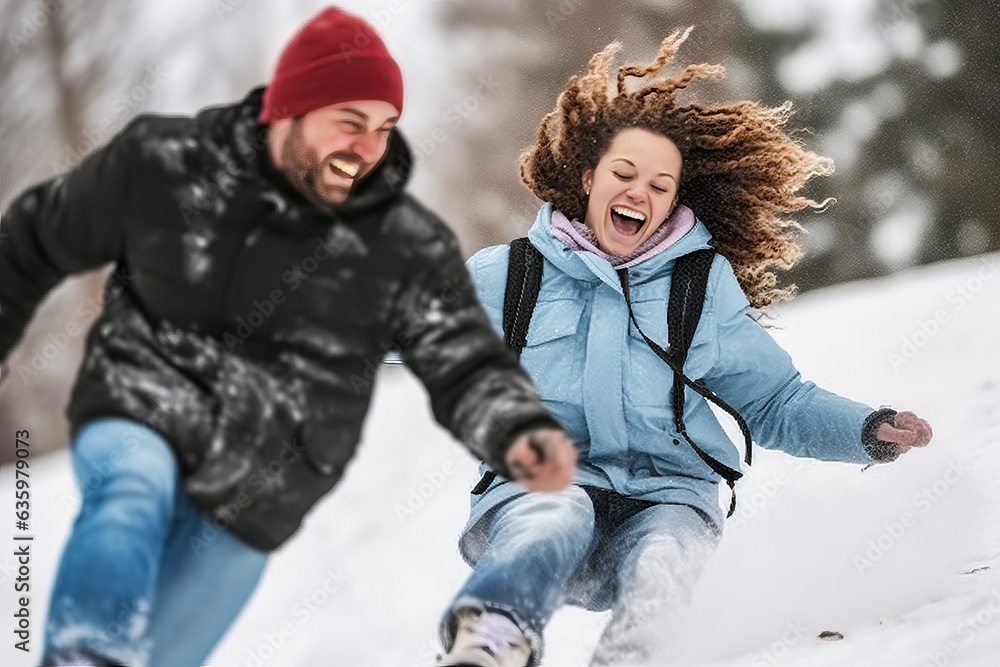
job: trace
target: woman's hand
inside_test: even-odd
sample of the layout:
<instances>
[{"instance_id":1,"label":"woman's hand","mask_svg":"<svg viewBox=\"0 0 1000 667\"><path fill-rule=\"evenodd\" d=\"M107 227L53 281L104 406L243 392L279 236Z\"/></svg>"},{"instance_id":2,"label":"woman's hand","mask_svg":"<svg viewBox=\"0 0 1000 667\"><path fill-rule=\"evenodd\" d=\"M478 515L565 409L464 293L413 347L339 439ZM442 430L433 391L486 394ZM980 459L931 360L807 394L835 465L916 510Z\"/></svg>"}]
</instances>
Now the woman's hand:
<instances>
[{"instance_id":1,"label":"woman's hand","mask_svg":"<svg viewBox=\"0 0 1000 667\"><path fill-rule=\"evenodd\" d=\"M886 423L881 424L875 434L878 439L895 444L898 454L903 454L913 448L926 446L930 441L933 435L932 429L927 421L920 418L913 412L906 411L895 414L894 424Z\"/></svg>"},{"instance_id":2,"label":"woman's hand","mask_svg":"<svg viewBox=\"0 0 1000 667\"><path fill-rule=\"evenodd\" d=\"M532 491L560 491L569 485L575 474L577 458L576 447L563 431L555 429L537 429L524 434L517 439L507 452L505 460L514 480Z\"/></svg>"}]
</instances>

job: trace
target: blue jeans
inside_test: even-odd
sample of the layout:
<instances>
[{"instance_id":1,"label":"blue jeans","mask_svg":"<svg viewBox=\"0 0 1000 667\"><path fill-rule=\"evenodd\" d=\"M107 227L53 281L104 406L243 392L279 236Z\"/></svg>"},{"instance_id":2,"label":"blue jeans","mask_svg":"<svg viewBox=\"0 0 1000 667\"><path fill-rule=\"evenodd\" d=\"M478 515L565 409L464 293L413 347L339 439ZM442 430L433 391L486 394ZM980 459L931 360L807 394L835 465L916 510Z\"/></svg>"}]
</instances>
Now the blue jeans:
<instances>
[{"instance_id":1,"label":"blue jeans","mask_svg":"<svg viewBox=\"0 0 1000 667\"><path fill-rule=\"evenodd\" d=\"M567 601L592 609L610 608L613 614L590 664L597 666L656 659L655 665L665 664L655 648L655 630L688 602L694 585L720 538L699 512L685 505L655 504L625 514L594 503L583 488L574 485L561 493L517 496L483 517L480 527L485 544L472 572L442 621L442 639L447 647L453 638L455 613L466 607L483 608L507 614L521 626L533 647L533 665L540 659L542 631L559 605Z\"/></svg>"},{"instance_id":2,"label":"blue jeans","mask_svg":"<svg viewBox=\"0 0 1000 667\"><path fill-rule=\"evenodd\" d=\"M215 526L192 505L184 493L175 457L166 441L152 430L124 419L103 419L81 427L72 448L72 460L82 495L82 505L63 553L52 594L45 639L47 661L60 654L87 652L134 667L199 667L248 599L264 568L268 556Z\"/></svg>"}]
</instances>

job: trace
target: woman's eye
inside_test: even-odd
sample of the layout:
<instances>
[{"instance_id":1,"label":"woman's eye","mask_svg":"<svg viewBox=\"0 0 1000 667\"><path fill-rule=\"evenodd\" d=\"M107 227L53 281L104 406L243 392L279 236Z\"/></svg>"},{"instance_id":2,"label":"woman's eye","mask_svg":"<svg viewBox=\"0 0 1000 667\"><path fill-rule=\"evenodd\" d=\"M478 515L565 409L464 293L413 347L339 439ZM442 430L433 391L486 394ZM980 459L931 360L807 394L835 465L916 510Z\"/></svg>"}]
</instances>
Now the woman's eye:
<instances>
[{"instance_id":1,"label":"woman's eye","mask_svg":"<svg viewBox=\"0 0 1000 667\"><path fill-rule=\"evenodd\" d=\"M658 186L654 185L651 185L652 189L658 192L663 193L667 192L667 190Z\"/></svg>"},{"instance_id":2,"label":"woman's eye","mask_svg":"<svg viewBox=\"0 0 1000 667\"><path fill-rule=\"evenodd\" d=\"M630 180L633 176L625 174L615 171L612 173L618 178L621 180Z\"/></svg>"}]
</instances>

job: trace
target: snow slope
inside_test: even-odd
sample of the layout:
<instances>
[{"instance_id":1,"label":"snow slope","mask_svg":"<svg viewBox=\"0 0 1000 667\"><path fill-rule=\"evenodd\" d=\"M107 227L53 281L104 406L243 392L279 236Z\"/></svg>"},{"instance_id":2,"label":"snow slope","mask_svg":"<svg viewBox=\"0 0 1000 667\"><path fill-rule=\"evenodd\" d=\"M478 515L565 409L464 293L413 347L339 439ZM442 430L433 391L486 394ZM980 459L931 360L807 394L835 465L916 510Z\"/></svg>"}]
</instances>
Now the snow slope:
<instances>
[{"instance_id":1,"label":"snow slope","mask_svg":"<svg viewBox=\"0 0 1000 667\"><path fill-rule=\"evenodd\" d=\"M757 449L755 464L739 487L741 512L728 523L723 543L709 565L689 612L662 635L679 664L723 667L775 665L881 667L1000 666L1000 380L1000 357L993 348L1000 325L1000 254L902 272L889 278L833 288L801 297L780 310L786 328L773 332L808 378L858 400L912 410L929 419L936 432L931 446L890 465L870 469L805 461ZM382 373L361 451L340 488L311 514L303 531L273 559L258 592L210 661L218 667L333 665L340 667L414 667L432 664L437 618L467 574L454 543L467 515L467 492L476 481L475 462L432 422L421 387L406 370L394 367ZM13 650L8 628L0 652L3 664L14 667L37 664L45 608L57 559L78 501L66 453L32 460L32 657ZM559 612L549 628L546 666L584 667L606 616L568 608ZM14 608L12 547L0 550L0 613L10 627ZM13 506L13 471L0 472L2 506ZM843 633L840 641L819 640L822 630ZM2 539L10 546L13 520L5 520Z\"/></svg>"}]
</instances>

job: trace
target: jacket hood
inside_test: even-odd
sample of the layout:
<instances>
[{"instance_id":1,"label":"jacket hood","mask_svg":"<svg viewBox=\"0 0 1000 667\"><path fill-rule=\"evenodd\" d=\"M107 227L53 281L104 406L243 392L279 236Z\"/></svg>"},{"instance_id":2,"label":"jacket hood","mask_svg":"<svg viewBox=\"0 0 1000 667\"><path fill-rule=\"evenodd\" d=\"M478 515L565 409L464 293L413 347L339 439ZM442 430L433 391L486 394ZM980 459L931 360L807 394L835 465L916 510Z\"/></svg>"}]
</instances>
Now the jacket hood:
<instances>
[{"instance_id":1,"label":"jacket hood","mask_svg":"<svg viewBox=\"0 0 1000 667\"><path fill-rule=\"evenodd\" d=\"M528 238L544 257L573 278L590 282L603 281L620 293L621 287L616 271L609 261L591 252L583 250L572 250L556 237L552 228L553 204L545 203L538 212L536 219L528 234ZM639 265L628 270L633 282L645 282L670 270L675 259L700 249L710 248L711 234L705 225L696 218L694 227L667 249Z\"/></svg>"},{"instance_id":2,"label":"jacket hood","mask_svg":"<svg viewBox=\"0 0 1000 667\"><path fill-rule=\"evenodd\" d=\"M397 128L391 132L386 154L373 171L353 190L345 203L335 208L325 209L315 206L295 189L280 170L272 162L267 148L268 128L258 122L265 86L260 86L249 92L243 100L232 104L204 109L197 116L198 124L215 145L236 159L237 165L263 181L262 188L276 191L266 195L287 198L289 202L308 207L349 221L382 206L403 193L412 171L412 153Z\"/></svg>"}]
</instances>

